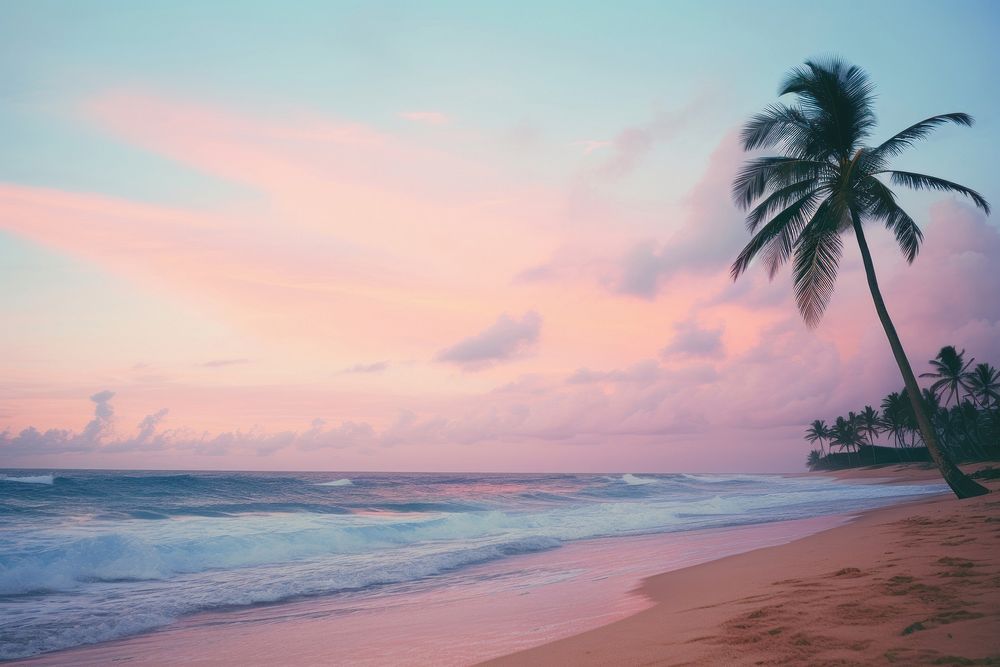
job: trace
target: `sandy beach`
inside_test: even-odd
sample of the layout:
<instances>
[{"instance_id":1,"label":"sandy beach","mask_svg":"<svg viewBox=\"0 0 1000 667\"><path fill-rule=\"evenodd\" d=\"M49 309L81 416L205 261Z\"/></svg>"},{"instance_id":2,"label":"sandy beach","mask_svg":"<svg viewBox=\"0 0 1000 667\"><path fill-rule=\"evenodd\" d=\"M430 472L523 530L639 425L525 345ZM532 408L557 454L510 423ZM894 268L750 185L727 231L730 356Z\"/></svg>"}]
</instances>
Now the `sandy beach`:
<instances>
[{"instance_id":1,"label":"sandy beach","mask_svg":"<svg viewBox=\"0 0 1000 667\"><path fill-rule=\"evenodd\" d=\"M648 578L640 588L656 605L624 620L569 638L490 661L488 665L942 665L1000 664L1000 495L993 494L961 502L948 495L871 511L845 525L784 545L759 550ZM842 479L884 477L889 481L933 479L936 472L928 466L889 466L833 474ZM996 492L1000 486L995 480L987 484Z\"/></svg>"}]
</instances>

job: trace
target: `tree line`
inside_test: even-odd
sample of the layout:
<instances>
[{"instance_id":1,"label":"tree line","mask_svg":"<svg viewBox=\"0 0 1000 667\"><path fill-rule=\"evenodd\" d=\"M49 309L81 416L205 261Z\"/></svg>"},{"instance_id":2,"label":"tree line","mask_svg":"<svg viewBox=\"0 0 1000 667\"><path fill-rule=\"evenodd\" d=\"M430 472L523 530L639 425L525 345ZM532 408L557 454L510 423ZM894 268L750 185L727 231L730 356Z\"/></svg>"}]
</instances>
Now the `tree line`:
<instances>
[{"instance_id":1,"label":"tree line","mask_svg":"<svg viewBox=\"0 0 1000 667\"><path fill-rule=\"evenodd\" d=\"M953 346L945 346L930 362L931 370L919 376L930 380L929 386L921 389L920 401L926 410L939 443L957 460L984 459L996 455L1000 449L1000 372L989 363L976 363L974 358L966 358L965 350L959 351ZM925 446L909 395L905 388L883 398L878 409L869 404L859 411L834 418L830 424L820 419L814 420L805 431L805 441L818 446L809 452L807 464L810 469L828 466L833 448L847 453L848 464L861 465L861 446L890 446L901 451L897 460L907 460L909 453ZM877 464L877 449L871 449L872 456Z\"/></svg>"}]
</instances>

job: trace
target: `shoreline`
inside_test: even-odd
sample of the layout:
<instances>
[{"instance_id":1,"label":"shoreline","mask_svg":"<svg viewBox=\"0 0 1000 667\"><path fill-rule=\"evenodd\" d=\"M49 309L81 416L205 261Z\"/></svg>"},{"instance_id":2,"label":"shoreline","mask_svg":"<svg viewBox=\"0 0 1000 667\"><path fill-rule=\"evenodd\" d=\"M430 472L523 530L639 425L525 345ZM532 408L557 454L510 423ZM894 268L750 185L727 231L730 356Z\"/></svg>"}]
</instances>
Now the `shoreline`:
<instances>
[{"instance_id":1,"label":"shoreline","mask_svg":"<svg viewBox=\"0 0 1000 667\"><path fill-rule=\"evenodd\" d=\"M826 665L921 664L1000 665L1000 481L986 481L993 494L958 502L950 493L861 512L847 523L789 542L646 577L637 590L652 602L652 606L622 620L573 636L480 663L492 667L565 664L582 665L777 665L822 664ZM844 480L861 479L898 483L939 479L936 469L921 465L892 464L885 467L816 473ZM989 464L962 467L973 470Z\"/></svg>"},{"instance_id":2,"label":"shoreline","mask_svg":"<svg viewBox=\"0 0 1000 667\"><path fill-rule=\"evenodd\" d=\"M561 548L478 565L456 573L464 581L460 586L430 587L422 592L411 590L401 598L384 594L366 604L359 597L349 601L342 596L321 596L231 610L200 612L157 629L99 643L82 645L1 663L16 665L102 665L120 662L148 664L205 664L278 665L293 661L299 664L404 665L468 665L598 628L650 607L653 603L635 587L645 578L665 569L678 570L726 556L790 542L849 521L851 514L833 514L768 523L624 537L594 538L568 543ZM521 583L490 590L489 581L509 581L517 577ZM375 636L384 653L373 652L369 637ZM391 636L377 635L392 626Z\"/></svg>"}]
</instances>

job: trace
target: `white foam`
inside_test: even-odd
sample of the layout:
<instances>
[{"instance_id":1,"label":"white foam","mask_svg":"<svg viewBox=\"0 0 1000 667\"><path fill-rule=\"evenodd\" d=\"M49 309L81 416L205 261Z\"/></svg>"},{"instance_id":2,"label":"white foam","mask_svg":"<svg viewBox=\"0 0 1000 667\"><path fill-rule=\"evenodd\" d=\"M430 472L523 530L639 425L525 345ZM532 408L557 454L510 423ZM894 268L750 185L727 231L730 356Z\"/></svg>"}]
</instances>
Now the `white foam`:
<instances>
[{"instance_id":1,"label":"white foam","mask_svg":"<svg viewBox=\"0 0 1000 667\"><path fill-rule=\"evenodd\" d=\"M621 481L628 485L632 486L652 484L658 483L659 479L640 477L627 473L622 476Z\"/></svg>"},{"instance_id":2,"label":"white foam","mask_svg":"<svg viewBox=\"0 0 1000 667\"><path fill-rule=\"evenodd\" d=\"M321 486L331 486L335 487L346 486L352 486L353 484L352 480L348 478L344 478L320 483L315 484Z\"/></svg>"},{"instance_id":3,"label":"white foam","mask_svg":"<svg viewBox=\"0 0 1000 667\"><path fill-rule=\"evenodd\" d=\"M80 621L60 624L43 632L29 626L15 628L0 646L0 660L26 657L43 652L109 640L165 625L179 617L199 610L222 606L275 602L294 597L360 589L365 587L411 581L510 556L548 550L559 546L559 540L543 537L530 537L516 540L490 542L458 549L441 546L422 552L415 548L404 550L404 557L394 560L362 554L346 559L323 561L317 564L290 563L285 568L246 573L238 586L233 586L224 578L218 580L190 578L171 586L147 584L143 595L121 596L106 604L119 612L95 619L88 609L79 607L59 608L59 613ZM48 604L60 605L58 597ZM106 584L113 592L117 584Z\"/></svg>"},{"instance_id":4,"label":"white foam","mask_svg":"<svg viewBox=\"0 0 1000 667\"><path fill-rule=\"evenodd\" d=\"M41 484L50 485L54 484L54 476L50 474L50 475L29 476L19 477L6 477L0 476L0 481L35 484Z\"/></svg>"}]
</instances>

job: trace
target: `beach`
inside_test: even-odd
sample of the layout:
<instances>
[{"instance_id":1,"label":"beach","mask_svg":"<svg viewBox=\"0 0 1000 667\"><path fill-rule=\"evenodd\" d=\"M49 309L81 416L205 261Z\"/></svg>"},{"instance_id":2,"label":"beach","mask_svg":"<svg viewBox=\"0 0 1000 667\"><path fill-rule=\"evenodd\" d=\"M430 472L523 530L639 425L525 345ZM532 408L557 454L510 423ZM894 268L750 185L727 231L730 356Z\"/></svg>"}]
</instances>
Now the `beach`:
<instances>
[{"instance_id":1,"label":"beach","mask_svg":"<svg viewBox=\"0 0 1000 667\"><path fill-rule=\"evenodd\" d=\"M949 495L868 511L850 523L780 546L762 549L645 579L641 592L656 603L652 607L614 624L486 663L492 665L835 665L1000 664L1000 496L993 494L959 502ZM925 466L897 466L833 474L840 478L886 477L887 482L923 479L937 473ZM987 483L994 492L1000 487L995 480Z\"/></svg>"}]
</instances>

